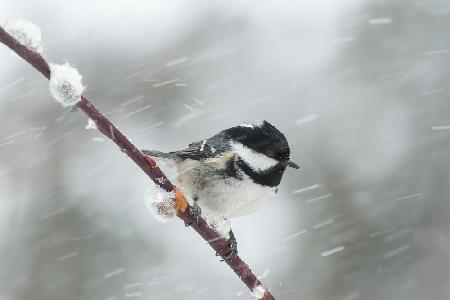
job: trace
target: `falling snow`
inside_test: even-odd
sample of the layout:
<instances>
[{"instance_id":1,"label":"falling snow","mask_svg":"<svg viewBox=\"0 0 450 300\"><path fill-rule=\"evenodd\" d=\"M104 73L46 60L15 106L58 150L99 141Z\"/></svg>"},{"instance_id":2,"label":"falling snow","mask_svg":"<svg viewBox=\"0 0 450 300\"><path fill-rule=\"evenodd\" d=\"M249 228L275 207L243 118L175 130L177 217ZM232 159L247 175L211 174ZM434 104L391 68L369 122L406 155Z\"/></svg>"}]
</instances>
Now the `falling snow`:
<instances>
[{"instance_id":1,"label":"falling snow","mask_svg":"<svg viewBox=\"0 0 450 300\"><path fill-rule=\"evenodd\" d=\"M360 292L358 291L354 291L352 292L345 297L340 300L353 300L357 299L360 295Z\"/></svg>"},{"instance_id":2,"label":"falling snow","mask_svg":"<svg viewBox=\"0 0 450 300\"><path fill-rule=\"evenodd\" d=\"M302 230L300 231L295 233L282 239L282 242L284 242L294 239L303 234L307 232L306 230Z\"/></svg>"},{"instance_id":3,"label":"falling snow","mask_svg":"<svg viewBox=\"0 0 450 300\"><path fill-rule=\"evenodd\" d=\"M125 272L125 268L121 268L114 270L105 274L104 275L103 277L107 279L112 277L117 276Z\"/></svg>"},{"instance_id":4,"label":"falling snow","mask_svg":"<svg viewBox=\"0 0 450 300\"><path fill-rule=\"evenodd\" d=\"M126 114L125 113L125 117L129 117L142 112L151 108L151 105L148 105L144 106L133 111Z\"/></svg>"},{"instance_id":5,"label":"falling snow","mask_svg":"<svg viewBox=\"0 0 450 300\"><path fill-rule=\"evenodd\" d=\"M303 124L311 122L317 119L318 117L318 115L316 114L312 114L314 115L307 116L296 121L295 120L295 125L303 125Z\"/></svg>"},{"instance_id":6,"label":"falling snow","mask_svg":"<svg viewBox=\"0 0 450 300\"><path fill-rule=\"evenodd\" d=\"M439 126L432 126L431 129L436 131L443 130L450 130L450 125L441 125Z\"/></svg>"},{"instance_id":7,"label":"falling snow","mask_svg":"<svg viewBox=\"0 0 450 300\"><path fill-rule=\"evenodd\" d=\"M443 89L434 89L436 90L425 91L419 94L422 96L432 95L435 94L440 93L444 91Z\"/></svg>"},{"instance_id":8,"label":"falling snow","mask_svg":"<svg viewBox=\"0 0 450 300\"><path fill-rule=\"evenodd\" d=\"M159 87L161 87L175 83L181 80L178 78L174 78L176 79L173 79L165 81L160 82L153 85L154 88Z\"/></svg>"},{"instance_id":9,"label":"falling snow","mask_svg":"<svg viewBox=\"0 0 450 300\"><path fill-rule=\"evenodd\" d=\"M73 252L68 254L57 258L57 261L62 261L66 259L78 256L80 254L77 252Z\"/></svg>"},{"instance_id":10,"label":"falling snow","mask_svg":"<svg viewBox=\"0 0 450 300\"><path fill-rule=\"evenodd\" d=\"M23 77L21 78L20 78L8 84L7 85L0 88L0 93L9 89L15 86L21 82L26 78Z\"/></svg>"},{"instance_id":11,"label":"falling snow","mask_svg":"<svg viewBox=\"0 0 450 300\"><path fill-rule=\"evenodd\" d=\"M422 193L415 193L413 194L404 196L397 198L397 201L408 200L406 199L416 198L422 196Z\"/></svg>"},{"instance_id":12,"label":"falling snow","mask_svg":"<svg viewBox=\"0 0 450 300\"><path fill-rule=\"evenodd\" d=\"M373 19L368 20L368 24L373 25L384 25L393 23L391 18L375 18Z\"/></svg>"},{"instance_id":13,"label":"falling snow","mask_svg":"<svg viewBox=\"0 0 450 300\"><path fill-rule=\"evenodd\" d=\"M411 248L411 246L410 244L406 244L384 254L384 258L387 259L391 258L404 252Z\"/></svg>"},{"instance_id":14,"label":"falling snow","mask_svg":"<svg viewBox=\"0 0 450 300\"><path fill-rule=\"evenodd\" d=\"M297 194L308 191L315 189L321 186L319 184L316 184L303 188L293 191L293 194Z\"/></svg>"},{"instance_id":15,"label":"falling snow","mask_svg":"<svg viewBox=\"0 0 450 300\"><path fill-rule=\"evenodd\" d=\"M182 58L175 59L166 63L165 65L168 67L171 67L188 61L188 57L180 57Z\"/></svg>"},{"instance_id":16,"label":"falling snow","mask_svg":"<svg viewBox=\"0 0 450 300\"><path fill-rule=\"evenodd\" d=\"M96 124L93 120L89 118L88 120L88 124L84 127L88 130L95 129L97 129L97 125Z\"/></svg>"},{"instance_id":17,"label":"falling snow","mask_svg":"<svg viewBox=\"0 0 450 300\"><path fill-rule=\"evenodd\" d=\"M424 55L432 55L445 54L450 53L450 49L443 49L439 50L436 50L424 52Z\"/></svg>"},{"instance_id":18,"label":"falling snow","mask_svg":"<svg viewBox=\"0 0 450 300\"><path fill-rule=\"evenodd\" d=\"M333 197L331 193L328 194L312 198L306 200L305 203L313 203L317 201Z\"/></svg>"},{"instance_id":19,"label":"falling snow","mask_svg":"<svg viewBox=\"0 0 450 300\"><path fill-rule=\"evenodd\" d=\"M321 222L314 225L313 224L313 229L319 229L328 225L332 224L334 221L334 220L330 218L331 219L327 219Z\"/></svg>"},{"instance_id":20,"label":"falling snow","mask_svg":"<svg viewBox=\"0 0 450 300\"><path fill-rule=\"evenodd\" d=\"M346 249L344 248L346 247L340 246L323 252L321 254L322 257L330 256L331 255L342 251Z\"/></svg>"}]
</instances>

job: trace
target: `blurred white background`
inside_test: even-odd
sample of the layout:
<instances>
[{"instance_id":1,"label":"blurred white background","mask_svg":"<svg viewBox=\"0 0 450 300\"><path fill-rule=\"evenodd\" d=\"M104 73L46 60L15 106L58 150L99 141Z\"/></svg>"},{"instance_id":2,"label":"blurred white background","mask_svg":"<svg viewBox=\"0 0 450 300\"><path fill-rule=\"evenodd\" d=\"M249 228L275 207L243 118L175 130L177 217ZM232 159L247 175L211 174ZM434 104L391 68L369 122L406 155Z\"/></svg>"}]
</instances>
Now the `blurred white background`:
<instances>
[{"instance_id":1,"label":"blurred white background","mask_svg":"<svg viewBox=\"0 0 450 300\"><path fill-rule=\"evenodd\" d=\"M278 299L446 299L450 297L450 159L450 106L448 87L450 83L450 3L444 0L248 1L52 1L0 0L0 22L18 18L28 19L42 28L45 58L54 63L71 62L80 70L88 87L86 94L139 147L172 151L240 123L266 119L286 134L292 148L292 158L302 166L302 171L289 170L284 177L278 197L255 215L232 220L240 253ZM154 220L145 207L143 198L150 181L117 147L94 130L86 130L87 118L80 112L69 114L51 100L46 79L0 44L0 299L96 299L100 300L139 299L251 299L249 292L232 272L192 230L185 228L178 219L164 225Z\"/></svg>"}]
</instances>

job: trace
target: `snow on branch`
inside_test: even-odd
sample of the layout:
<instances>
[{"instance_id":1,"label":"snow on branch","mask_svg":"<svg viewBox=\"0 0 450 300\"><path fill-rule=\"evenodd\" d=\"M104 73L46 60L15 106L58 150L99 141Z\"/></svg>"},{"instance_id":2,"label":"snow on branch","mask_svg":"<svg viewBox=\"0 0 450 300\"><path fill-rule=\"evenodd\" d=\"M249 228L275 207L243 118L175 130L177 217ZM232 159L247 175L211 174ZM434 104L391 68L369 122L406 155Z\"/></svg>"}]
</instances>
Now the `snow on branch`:
<instances>
[{"instance_id":1,"label":"snow on branch","mask_svg":"<svg viewBox=\"0 0 450 300\"><path fill-rule=\"evenodd\" d=\"M153 216L159 221L165 223L169 219L177 215L177 211L176 202L174 201L175 197L175 193L172 191L168 192L163 189L158 185L154 185L145 193L145 203L147 207Z\"/></svg>"},{"instance_id":2,"label":"snow on branch","mask_svg":"<svg viewBox=\"0 0 450 300\"><path fill-rule=\"evenodd\" d=\"M72 67L69 63L62 64L64 65L52 64L49 65L51 73L50 77L49 88L52 95L54 99L65 107L71 107L77 103L81 100L81 96L85 88L82 83L82 77L76 68Z\"/></svg>"},{"instance_id":3,"label":"snow on branch","mask_svg":"<svg viewBox=\"0 0 450 300\"><path fill-rule=\"evenodd\" d=\"M167 178L157 165L155 161L148 156L144 156L142 152L132 144L126 136L113 124L86 98L80 94L80 100L76 102L76 106L79 108L96 124L99 131L110 139L139 166L160 189L170 194L170 196L175 198L176 216L178 217L196 231L230 267L239 277L242 281L253 293L257 298L265 300L273 300L274 298L268 289L264 287L245 262L237 255L227 259L230 248L228 241L220 236L208 224L203 218L198 218L191 206L189 206L184 196ZM38 52L29 48L14 36L8 33L5 29L0 26L0 41L29 63L47 78L51 79L51 71L47 62ZM81 76L74 76L81 79Z\"/></svg>"},{"instance_id":4,"label":"snow on branch","mask_svg":"<svg viewBox=\"0 0 450 300\"><path fill-rule=\"evenodd\" d=\"M41 31L39 27L32 23L28 21L20 19L15 20L11 20L6 22L3 28L12 36L22 45L31 51L38 53L42 53L42 42Z\"/></svg>"},{"instance_id":5,"label":"snow on branch","mask_svg":"<svg viewBox=\"0 0 450 300\"><path fill-rule=\"evenodd\" d=\"M230 225L230 221L221 217L208 215L204 217L206 221L208 225L208 226L218 233L221 237L225 239L229 239L230 237L231 226Z\"/></svg>"},{"instance_id":6,"label":"snow on branch","mask_svg":"<svg viewBox=\"0 0 450 300\"><path fill-rule=\"evenodd\" d=\"M256 299L264 299L265 293L266 295L267 290L264 286L260 285L258 285L253 289L252 294Z\"/></svg>"}]
</instances>

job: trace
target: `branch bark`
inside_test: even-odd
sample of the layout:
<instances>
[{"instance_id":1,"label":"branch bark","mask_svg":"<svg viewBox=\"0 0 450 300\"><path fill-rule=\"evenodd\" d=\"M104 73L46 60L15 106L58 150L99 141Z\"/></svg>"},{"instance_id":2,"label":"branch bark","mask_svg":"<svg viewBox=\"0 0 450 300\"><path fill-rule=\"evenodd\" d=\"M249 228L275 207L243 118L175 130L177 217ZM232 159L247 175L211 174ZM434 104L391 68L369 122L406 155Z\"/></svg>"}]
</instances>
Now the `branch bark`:
<instances>
[{"instance_id":1,"label":"branch bark","mask_svg":"<svg viewBox=\"0 0 450 300\"><path fill-rule=\"evenodd\" d=\"M128 155L148 176L153 182L162 188L167 191L175 191L177 203L186 199L167 178L157 165L155 161L149 157L145 155L132 144L125 135L98 110L86 97L82 96L80 101L77 105L85 114L97 124L99 131L118 145L120 149ZM229 246L228 241L220 237L215 231L208 227L206 221L202 218L197 219L189 205L183 202L188 206L178 212L177 216L186 223L190 224L192 223L191 227L212 247L217 254L221 256L224 260L252 292L256 286L263 285L252 272L248 265L238 256L225 260L229 250ZM46 60L39 54L31 51L19 43L0 26L0 41L16 53L40 72L48 79L50 79L50 69ZM263 300L274 300L274 298L266 287Z\"/></svg>"}]
</instances>

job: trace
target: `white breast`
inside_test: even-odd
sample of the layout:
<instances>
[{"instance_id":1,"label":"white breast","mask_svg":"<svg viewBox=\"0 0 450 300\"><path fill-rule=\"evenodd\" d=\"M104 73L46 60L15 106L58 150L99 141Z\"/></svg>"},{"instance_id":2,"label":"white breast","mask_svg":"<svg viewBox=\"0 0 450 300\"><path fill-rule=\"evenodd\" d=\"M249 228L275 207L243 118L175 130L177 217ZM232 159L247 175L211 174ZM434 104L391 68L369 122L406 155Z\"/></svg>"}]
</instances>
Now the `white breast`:
<instances>
[{"instance_id":1,"label":"white breast","mask_svg":"<svg viewBox=\"0 0 450 300\"><path fill-rule=\"evenodd\" d=\"M230 177L225 179L222 175L219 175L218 170L225 168L226 162L233 158L234 154L226 154L226 155L201 162L188 159L178 165L178 174L177 183L181 185L190 197L198 196L198 203L202 210L209 214L220 216L226 218L231 218L254 213L266 204L270 199L274 198L276 191L276 187L263 186L255 183L246 175L242 173L243 180Z\"/></svg>"},{"instance_id":2,"label":"white breast","mask_svg":"<svg viewBox=\"0 0 450 300\"><path fill-rule=\"evenodd\" d=\"M258 185L248 178L243 180L231 179L226 182L222 181L208 187L200 191L199 192L199 204L201 208L209 213L219 215L227 218L231 218L254 213L266 204L270 199L274 198L276 192L276 188Z\"/></svg>"}]
</instances>

